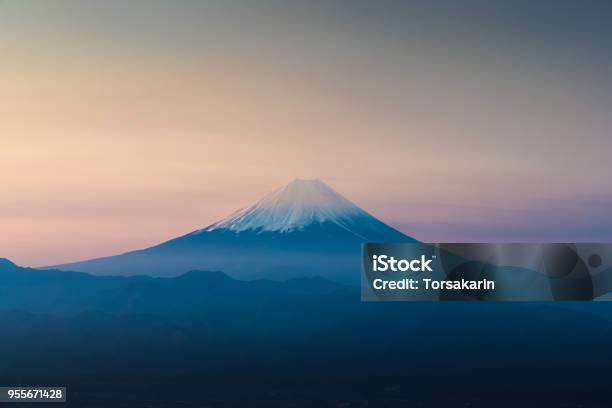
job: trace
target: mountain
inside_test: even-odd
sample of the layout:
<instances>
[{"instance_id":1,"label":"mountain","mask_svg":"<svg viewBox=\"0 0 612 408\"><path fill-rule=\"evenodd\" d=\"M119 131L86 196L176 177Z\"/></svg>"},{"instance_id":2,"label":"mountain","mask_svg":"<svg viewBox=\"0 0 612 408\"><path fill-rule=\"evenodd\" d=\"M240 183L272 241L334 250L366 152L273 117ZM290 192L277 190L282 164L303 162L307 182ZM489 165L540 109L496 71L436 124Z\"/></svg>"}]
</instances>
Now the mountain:
<instances>
[{"instance_id":1,"label":"mountain","mask_svg":"<svg viewBox=\"0 0 612 408\"><path fill-rule=\"evenodd\" d=\"M204 228L149 248L120 255L55 266L60 269L104 275L129 275L176 276L193 269L222 270L237 279L269 278L282 280L307 276L319 276L345 283L358 283L360 274L360 247L363 242L415 242L413 238L407 236L380 221L336 192L320 180L294 180L284 187L267 195L256 203Z\"/></svg>"}]
</instances>

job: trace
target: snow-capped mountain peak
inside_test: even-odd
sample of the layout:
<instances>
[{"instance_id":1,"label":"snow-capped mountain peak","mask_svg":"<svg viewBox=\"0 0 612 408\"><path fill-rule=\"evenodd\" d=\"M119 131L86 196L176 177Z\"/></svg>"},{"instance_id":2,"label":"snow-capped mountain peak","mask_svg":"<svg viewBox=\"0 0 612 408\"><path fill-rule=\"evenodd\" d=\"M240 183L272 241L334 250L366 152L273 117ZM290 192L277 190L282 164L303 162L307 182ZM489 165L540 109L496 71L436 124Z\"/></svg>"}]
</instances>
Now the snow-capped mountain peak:
<instances>
[{"instance_id":1,"label":"snow-capped mountain peak","mask_svg":"<svg viewBox=\"0 0 612 408\"><path fill-rule=\"evenodd\" d=\"M361 245L365 242L414 242L415 240L372 216L333 190L320 180L295 180L284 187L267 195L253 205L237 212L207 227L170 240L148 248L119 255L62 265L62 269L102 274L172 276L191 270L219 270L241 279L282 279L318 275L354 284L358 282Z\"/></svg>"},{"instance_id":2,"label":"snow-capped mountain peak","mask_svg":"<svg viewBox=\"0 0 612 408\"><path fill-rule=\"evenodd\" d=\"M313 223L320 223L331 222L345 228L349 220L358 217L371 217L370 215L336 192L319 179L309 180L296 179L285 186L267 195L250 207L242 209L198 232L226 229L236 232L251 230L285 232L299 230Z\"/></svg>"}]
</instances>

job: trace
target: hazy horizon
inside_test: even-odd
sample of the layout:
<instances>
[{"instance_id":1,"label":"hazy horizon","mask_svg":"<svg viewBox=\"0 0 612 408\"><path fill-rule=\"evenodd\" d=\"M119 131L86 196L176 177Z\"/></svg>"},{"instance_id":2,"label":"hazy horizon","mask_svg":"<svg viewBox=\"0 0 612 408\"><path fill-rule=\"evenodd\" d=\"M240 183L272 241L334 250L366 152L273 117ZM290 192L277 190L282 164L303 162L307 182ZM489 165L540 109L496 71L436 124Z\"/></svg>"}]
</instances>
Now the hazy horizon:
<instances>
[{"instance_id":1,"label":"hazy horizon","mask_svg":"<svg viewBox=\"0 0 612 408\"><path fill-rule=\"evenodd\" d=\"M541 0L317 1L67 1L0 0L0 186L0 255L23 265L43 266L115 254L152 245L210 224L296 178L320 178L345 197L388 224L422 241L612 241L612 136L612 5L606 1Z\"/></svg>"}]
</instances>

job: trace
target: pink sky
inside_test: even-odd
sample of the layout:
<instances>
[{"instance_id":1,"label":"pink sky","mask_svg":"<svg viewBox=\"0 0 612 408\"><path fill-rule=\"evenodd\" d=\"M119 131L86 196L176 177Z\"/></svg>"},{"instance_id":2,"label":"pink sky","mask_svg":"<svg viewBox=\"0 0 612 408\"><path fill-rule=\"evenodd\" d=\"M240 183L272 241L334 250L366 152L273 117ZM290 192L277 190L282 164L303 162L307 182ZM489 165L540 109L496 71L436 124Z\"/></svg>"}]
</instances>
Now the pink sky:
<instances>
[{"instance_id":1,"label":"pink sky","mask_svg":"<svg viewBox=\"0 0 612 408\"><path fill-rule=\"evenodd\" d=\"M24 265L47 265L111 254L154 244L209 224L295 178L319 178L368 211L418 239L431 240L612 239L612 228L599 222L608 215L610 160L610 83L580 56L546 47L531 40L517 48L501 36L490 41L474 41L473 33L439 23L407 25L415 32L405 33L399 21L396 30L374 30L375 21L363 20L358 24L324 18L309 10L288 10L284 20L248 7L235 9L222 3L203 11L196 5L173 7L165 2L94 5L22 1L0 3L0 186L0 254Z\"/></svg>"}]
</instances>

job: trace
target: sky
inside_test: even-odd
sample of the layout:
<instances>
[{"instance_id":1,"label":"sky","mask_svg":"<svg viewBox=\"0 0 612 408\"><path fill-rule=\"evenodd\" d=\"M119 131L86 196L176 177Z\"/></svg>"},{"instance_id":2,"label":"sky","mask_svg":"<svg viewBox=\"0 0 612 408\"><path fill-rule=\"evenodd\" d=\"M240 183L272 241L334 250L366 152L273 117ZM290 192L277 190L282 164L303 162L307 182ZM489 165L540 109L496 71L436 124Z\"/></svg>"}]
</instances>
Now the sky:
<instances>
[{"instance_id":1,"label":"sky","mask_svg":"<svg viewBox=\"0 0 612 408\"><path fill-rule=\"evenodd\" d=\"M369 212L411 236L427 242L612 241L612 2L584 0L448 0L180 1L0 0L0 255L23 265L44 266L143 248L206 226L296 178L319 178Z\"/></svg>"}]
</instances>

